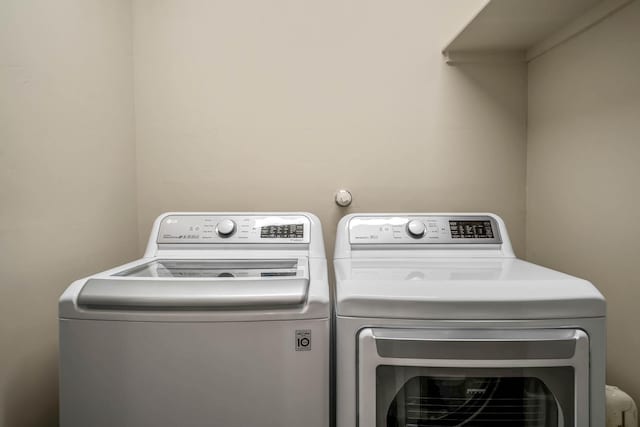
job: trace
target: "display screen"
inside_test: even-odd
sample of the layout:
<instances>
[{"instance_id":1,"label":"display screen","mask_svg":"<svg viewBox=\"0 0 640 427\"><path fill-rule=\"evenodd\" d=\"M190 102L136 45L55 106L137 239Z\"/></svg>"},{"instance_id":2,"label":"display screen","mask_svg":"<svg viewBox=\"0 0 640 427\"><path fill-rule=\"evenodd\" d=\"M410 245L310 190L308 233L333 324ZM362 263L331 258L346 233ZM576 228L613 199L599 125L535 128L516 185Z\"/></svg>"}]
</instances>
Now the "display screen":
<instances>
[{"instance_id":1,"label":"display screen","mask_svg":"<svg viewBox=\"0 0 640 427\"><path fill-rule=\"evenodd\" d=\"M304 238L304 224L287 224L285 225L269 225L261 227L260 238Z\"/></svg>"},{"instance_id":2,"label":"display screen","mask_svg":"<svg viewBox=\"0 0 640 427\"><path fill-rule=\"evenodd\" d=\"M491 221L485 221L456 220L454 221L449 221L450 229L452 238L494 238L494 234L492 228Z\"/></svg>"}]
</instances>

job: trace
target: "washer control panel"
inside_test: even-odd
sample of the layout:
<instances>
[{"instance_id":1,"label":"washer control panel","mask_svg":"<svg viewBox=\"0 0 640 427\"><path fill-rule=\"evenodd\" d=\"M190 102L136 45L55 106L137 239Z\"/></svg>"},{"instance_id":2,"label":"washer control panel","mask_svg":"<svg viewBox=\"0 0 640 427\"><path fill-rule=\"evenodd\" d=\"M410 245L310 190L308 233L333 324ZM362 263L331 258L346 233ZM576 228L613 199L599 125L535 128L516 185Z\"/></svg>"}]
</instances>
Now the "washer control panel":
<instances>
[{"instance_id":1,"label":"washer control panel","mask_svg":"<svg viewBox=\"0 0 640 427\"><path fill-rule=\"evenodd\" d=\"M267 216L251 215L239 216L209 215L186 215L170 215L164 218L160 224L157 243L161 244L190 243L207 243L211 244L222 243L310 243L310 221L307 217L300 215L279 215Z\"/></svg>"},{"instance_id":2,"label":"washer control panel","mask_svg":"<svg viewBox=\"0 0 640 427\"><path fill-rule=\"evenodd\" d=\"M351 244L500 244L502 241L497 221L492 216L479 216L475 215L459 216L357 216L352 218L349 223L349 235Z\"/></svg>"}]
</instances>

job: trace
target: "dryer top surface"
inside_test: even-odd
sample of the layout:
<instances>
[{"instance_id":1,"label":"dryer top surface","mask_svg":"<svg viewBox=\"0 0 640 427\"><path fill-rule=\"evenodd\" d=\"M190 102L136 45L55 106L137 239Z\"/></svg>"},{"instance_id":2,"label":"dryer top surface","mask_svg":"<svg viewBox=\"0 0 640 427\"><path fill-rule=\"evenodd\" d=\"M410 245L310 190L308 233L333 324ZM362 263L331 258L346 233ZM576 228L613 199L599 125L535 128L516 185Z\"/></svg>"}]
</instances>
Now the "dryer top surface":
<instances>
[{"instance_id":1,"label":"dryer top surface","mask_svg":"<svg viewBox=\"0 0 640 427\"><path fill-rule=\"evenodd\" d=\"M585 280L514 258L437 258L431 259L398 258L394 259L335 259L336 283L336 313L341 316L389 318L470 320L511 319L536 319L605 317L605 299L592 284Z\"/></svg>"}]
</instances>

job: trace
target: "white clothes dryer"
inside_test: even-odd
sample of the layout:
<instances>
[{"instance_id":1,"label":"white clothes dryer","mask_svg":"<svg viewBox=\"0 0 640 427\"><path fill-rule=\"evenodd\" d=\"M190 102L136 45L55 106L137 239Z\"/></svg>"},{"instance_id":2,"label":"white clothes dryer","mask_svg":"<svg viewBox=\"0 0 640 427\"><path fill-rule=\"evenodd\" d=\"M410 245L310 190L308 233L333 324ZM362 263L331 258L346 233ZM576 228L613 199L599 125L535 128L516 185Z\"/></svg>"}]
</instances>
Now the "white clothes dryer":
<instances>
[{"instance_id":1,"label":"white clothes dryer","mask_svg":"<svg viewBox=\"0 0 640 427\"><path fill-rule=\"evenodd\" d=\"M314 215L306 213L166 213L156 220L143 259L73 282L61 297L59 307L60 345L60 421L62 427L218 426L233 427L260 426L298 426L329 427L330 308L326 261L320 222Z\"/></svg>"},{"instance_id":2,"label":"white clothes dryer","mask_svg":"<svg viewBox=\"0 0 640 427\"><path fill-rule=\"evenodd\" d=\"M498 216L490 214L439 214L357 214L344 217L338 225L335 255L336 289L336 409L337 427L517 426L540 427L603 427L605 423L605 299L590 282L518 259L514 256L505 224Z\"/></svg>"}]
</instances>

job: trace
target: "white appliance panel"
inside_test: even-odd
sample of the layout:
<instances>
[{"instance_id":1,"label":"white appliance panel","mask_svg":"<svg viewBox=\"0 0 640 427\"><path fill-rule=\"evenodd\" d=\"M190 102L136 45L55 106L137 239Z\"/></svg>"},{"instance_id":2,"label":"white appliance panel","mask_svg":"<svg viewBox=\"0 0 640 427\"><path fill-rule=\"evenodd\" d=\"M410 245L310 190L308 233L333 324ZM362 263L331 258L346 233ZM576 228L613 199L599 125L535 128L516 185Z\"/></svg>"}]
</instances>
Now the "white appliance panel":
<instances>
[{"instance_id":1,"label":"white appliance panel","mask_svg":"<svg viewBox=\"0 0 640 427\"><path fill-rule=\"evenodd\" d=\"M313 427L328 427L330 422L330 309L328 278L321 226L316 216L305 213L166 213L155 220L144 258L76 281L65 290L59 301L60 349L60 427L123 427L226 426L230 427L307 425Z\"/></svg>"},{"instance_id":2,"label":"white appliance panel","mask_svg":"<svg viewBox=\"0 0 640 427\"><path fill-rule=\"evenodd\" d=\"M61 425L65 427L105 427L178 426L186 427L223 426L231 427L264 426L274 427L304 425L311 427L327 427L329 423L329 320L325 319L263 322L165 322L128 322L65 320L60 321L61 357ZM309 351L296 351L297 331L304 331L310 339Z\"/></svg>"},{"instance_id":3,"label":"white appliance panel","mask_svg":"<svg viewBox=\"0 0 640 427\"><path fill-rule=\"evenodd\" d=\"M336 280L336 427L370 427L474 425L485 417L488 425L563 427L600 427L604 425L605 336L605 301L599 291L587 281L517 259L513 252L504 221L498 215L479 213L348 214L339 222L334 257ZM567 351L571 342L567 335L575 337L573 351ZM503 404L512 406L513 412L497 408Z\"/></svg>"}]
</instances>

